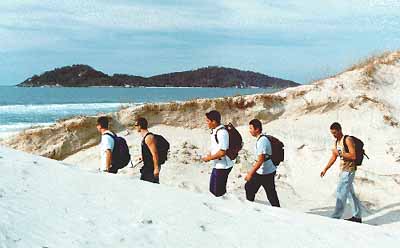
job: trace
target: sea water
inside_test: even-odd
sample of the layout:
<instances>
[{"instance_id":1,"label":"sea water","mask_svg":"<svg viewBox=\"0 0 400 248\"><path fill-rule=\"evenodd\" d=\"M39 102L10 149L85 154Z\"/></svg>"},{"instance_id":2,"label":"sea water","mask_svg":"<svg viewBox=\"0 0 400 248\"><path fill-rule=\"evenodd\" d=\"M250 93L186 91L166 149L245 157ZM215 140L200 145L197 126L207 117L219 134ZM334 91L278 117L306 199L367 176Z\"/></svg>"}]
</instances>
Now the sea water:
<instances>
[{"instance_id":1,"label":"sea water","mask_svg":"<svg viewBox=\"0 0 400 248\"><path fill-rule=\"evenodd\" d=\"M268 93L278 90L273 88L263 89L259 88L247 89L225 88L113 88L105 87L101 88L97 87L87 88L26 88L11 86L0 86L0 138L13 134L29 127L51 125L57 120L71 117L79 115L95 115L101 113L108 113L116 111L122 107L139 105L147 103L157 103L189 100L199 98L214 98L228 96L253 94L258 93Z\"/></svg>"}]
</instances>

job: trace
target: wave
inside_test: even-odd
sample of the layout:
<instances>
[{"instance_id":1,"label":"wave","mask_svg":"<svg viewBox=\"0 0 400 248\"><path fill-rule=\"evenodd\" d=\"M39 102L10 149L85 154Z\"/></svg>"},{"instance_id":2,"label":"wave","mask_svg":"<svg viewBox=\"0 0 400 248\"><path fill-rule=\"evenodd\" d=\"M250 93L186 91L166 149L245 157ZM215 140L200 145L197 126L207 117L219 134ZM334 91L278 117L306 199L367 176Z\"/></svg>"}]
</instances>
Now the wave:
<instances>
[{"instance_id":1,"label":"wave","mask_svg":"<svg viewBox=\"0 0 400 248\"><path fill-rule=\"evenodd\" d=\"M6 105L0 106L0 114L7 114L16 113L20 114L29 113L45 113L59 111L74 112L76 111L81 112L101 110L105 110L110 109L111 112L119 108L127 106L137 106L143 103L75 103L73 104L55 104L33 105Z\"/></svg>"},{"instance_id":2,"label":"wave","mask_svg":"<svg viewBox=\"0 0 400 248\"><path fill-rule=\"evenodd\" d=\"M47 122L45 123L20 123L4 124L0 125L0 128L1 132L12 132L21 130L33 127L34 126L48 126L54 124L53 122Z\"/></svg>"},{"instance_id":3,"label":"wave","mask_svg":"<svg viewBox=\"0 0 400 248\"><path fill-rule=\"evenodd\" d=\"M25 129L37 126L48 126L54 124L57 120L79 115L94 115L100 113L105 113L114 112L123 107L128 107L141 105L143 103L74 103L72 104L54 104L32 105L4 105L0 106L0 139L13 135Z\"/></svg>"},{"instance_id":4,"label":"wave","mask_svg":"<svg viewBox=\"0 0 400 248\"><path fill-rule=\"evenodd\" d=\"M55 123L51 122L47 122L45 123L19 123L5 124L1 124L0 127L0 140L16 134L23 130L34 127L35 126L49 126Z\"/></svg>"}]
</instances>

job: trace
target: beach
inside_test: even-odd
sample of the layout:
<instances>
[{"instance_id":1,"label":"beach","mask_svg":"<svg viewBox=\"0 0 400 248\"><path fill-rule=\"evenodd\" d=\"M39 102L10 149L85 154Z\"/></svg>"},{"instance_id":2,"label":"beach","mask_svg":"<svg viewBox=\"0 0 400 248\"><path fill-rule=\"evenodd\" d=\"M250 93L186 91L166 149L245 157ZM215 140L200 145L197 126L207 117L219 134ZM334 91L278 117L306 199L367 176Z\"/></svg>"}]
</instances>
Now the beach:
<instances>
[{"instance_id":1,"label":"beach","mask_svg":"<svg viewBox=\"0 0 400 248\"><path fill-rule=\"evenodd\" d=\"M91 225L92 232L86 240L83 236L71 239L76 241L92 240L103 226L118 226L120 232L128 234L133 229L140 233L142 229L157 232L156 236L171 246L196 242L213 247L223 245L243 247L242 238L246 236L251 247L253 234L246 226L256 226L261 230L274 229L274 235L262 233L266 239L272 240L283 247L332 247L321 245L318 239L324 243L335 240L335 246L347 247L361 245L365 247L394 247L399 243L400 211L400 131L399 127L400 103L397 96L400 92L400 52L395 52L329 78L317 81L311 84L287 89L271 94L260 94L212 99L206 99L129 107L108 115L112 118L111 129L127 139L133 160L140 156L141 137L131 127L138 116L146 117L150 123L150 131L164 136L171 144L169 159L162 167L160 175L161 186L139 181L139 166L132 168L128 166L115 175L98 172L100 158L98 144L100 137L95 128L96 116L74 118L58 122L51 127L26 130L1 144L9 148L1 148L1 165L6 168L7 181L20 184L14 192L8 185L5 195L9 194L17 200L21 193L21 202L28 202L22 190L27 190L44 201L44 194L50 194L47 204L56 203L59 208L67 204L71 209L74 204L66 203L65 198L78 194L78 199L71 201L78 204L78 209L89 208L81 213L73 212L67 225ZM335 120L342 124L344 133L353 135L363 140L370 159L364 159L363 165L358 167L355 180L355 190L363 205L363 225L328 218L334 209L336 188L339 172L338 161L323 179L319 176L328 161L335 141L328 128ZM278 168L276 177L278 193L283 210L271 208L262 189L258 192L255 204L245 201L244 178L255 159L254 152L255 140L248 132L248 122L253 118L258 118L264 123L264 132L282 140L285 145L285 160ZM211 131L206 128L204 113L214 108L221 112L223 123L232 122L242 134L244 146L228 179L227 195L220 199L214 199L208 191L208 185L212 164L201 162L200 157L208 152ZM112 232L112 237L99 235L98 244L125 244L121 241L135 240L139 243L142 238L135 236L127 238ZM33 183L34 177L30 172L31 168L45 180L42 174L51 176L50 187L54 187L57 193L49 193L40 182ZM11 150L10 148L19 150L59 160L40 159ZM2 222L13 235L22 234L11 222ZM211 245L207 239L210 232L215 239L228 241ZM160 242L146 235L147 245L159 246ZM351 233L351 243L341 242L342 233ZM55 222L50 220L39 230L50 230ZM114 219L98 216L107 215L114 211L119 212ZM14 158L17 162L15 175L9 164ZM0 211L5 211L14 202L6 201ZM146 216L155 211L151 221L154 225L146 225L149 221ZM21 219L22 213L14 212L7 215ZM22 207L24 213L35 214L29 207ZM66 235L71 238L74 230L68 226ZM27 164L36 159L39 168ZM275 236L283 235L289 238L276 240ZM344 217L352 217L348 207ZM293 240L299 241L299 246L290 245ZM54 210L49 212L59 218L58 211ZM47 203L33 201L40 207ZM194 230L193 224L205 227ZM174 236L179 231L187 235ZM106 212L101 212L100 207L108 208ZM33 220L38 221L40 217L34 216ZM53 238L54 245L60 240ZM94 243L81 245L90 247ZM106 193L110 187L112 192Z\"/></svg>"}]
</instances>

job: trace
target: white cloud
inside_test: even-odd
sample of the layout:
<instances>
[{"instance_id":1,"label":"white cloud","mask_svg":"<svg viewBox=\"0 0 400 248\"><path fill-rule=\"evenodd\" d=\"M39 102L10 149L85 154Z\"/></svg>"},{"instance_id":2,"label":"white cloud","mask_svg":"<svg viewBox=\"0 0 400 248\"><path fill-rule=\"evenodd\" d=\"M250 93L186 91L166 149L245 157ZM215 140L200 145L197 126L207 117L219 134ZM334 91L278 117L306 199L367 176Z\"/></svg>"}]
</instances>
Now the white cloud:
<instances>
[{"instance_id":1,"label":"white cloud","mask_svg":"<svg viewBox=\"0 0 400 248\"><path fill-rule=\"evenodd\" d=\"M378 25L386 25L384 16L396 16L400 8L400 1L388 0L335 0L315 1L309 0L301 1L287 0L283 4L275 1L247 0L192 1L188 1L186 5L158 3L143 3L100 1L80 1L72 0L68 1L34 0L16 2L7 0L0 3L0 23L11 27L22 28L43 28L56 26L70 28L88 29L92 28L137 31L197 30L202 29L251 30L260 30L278 29L282 27L296 27L303 30L309 28L322 30L326 27L345 25L359 25L369 21L369 25L361 28L374 28ZM384 18L375 18L380 15Z\"/></svg>"}]
</instances>

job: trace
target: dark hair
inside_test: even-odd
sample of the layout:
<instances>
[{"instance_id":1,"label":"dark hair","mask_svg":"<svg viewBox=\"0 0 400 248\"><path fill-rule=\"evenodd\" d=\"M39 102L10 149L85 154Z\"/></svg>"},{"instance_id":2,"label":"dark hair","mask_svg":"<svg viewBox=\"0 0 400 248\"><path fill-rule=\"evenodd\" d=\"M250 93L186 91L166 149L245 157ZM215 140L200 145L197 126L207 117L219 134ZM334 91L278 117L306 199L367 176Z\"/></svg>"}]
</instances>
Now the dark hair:
<instances>
[{"instance_id":1,"label":"dark hair","mask_svg":"<svg viewBox=\"0 0 400 248\"><path fill-rule=\"evenodd\" d=\"M108 129L109 127L109 121L108 117L104 116L102 116L97 119L97 124L100 125L101 129L102 128Z\"/></svg>"},{"instance_id":2,"label":"dark hair","mask_svg":"<svg viewBox=\"0 0 400 248\"><path fill-rule=\"evenodd\" d=\"M255 129L259 129L261 133L262 131L262 122L261 124L260 120L256 119L254 119L250 121L249 124L250 125L252 125Z\"/></svg>"},{"instance_id":3,"label":"dark hair","mask_svg":"<svg viewBox=\"0 0 400 248\"><path fill-rule=\"evenodd\" d=\"M135 126L139 126L142 129L147 129L148 127L148 121L144 118L141 117L137 119L135 123Z\"/></svg>"},{"instance_id":4,"label":"dark hair","mask_svg":"<svg viewBox=\"0 0 400 248\"><path fill-rule=\"evenodd\" d=\"M333 122L335 123L331 124L330 129L333 130L341 131L342 129L341 125L337 122Z\"/></svg>"},{"instance_id":5,"label":"dark hair","mask_svg":"<svg viewBox=\"0 0 400 248\"><path fill-rule=\"evenodd\" d=\"M214 110L211 111L207 113L206 112L206 116L209 120L213 121L216 121L219 125L221 122L221 115L218 111Z\"/></svg>"}]
</instances>

